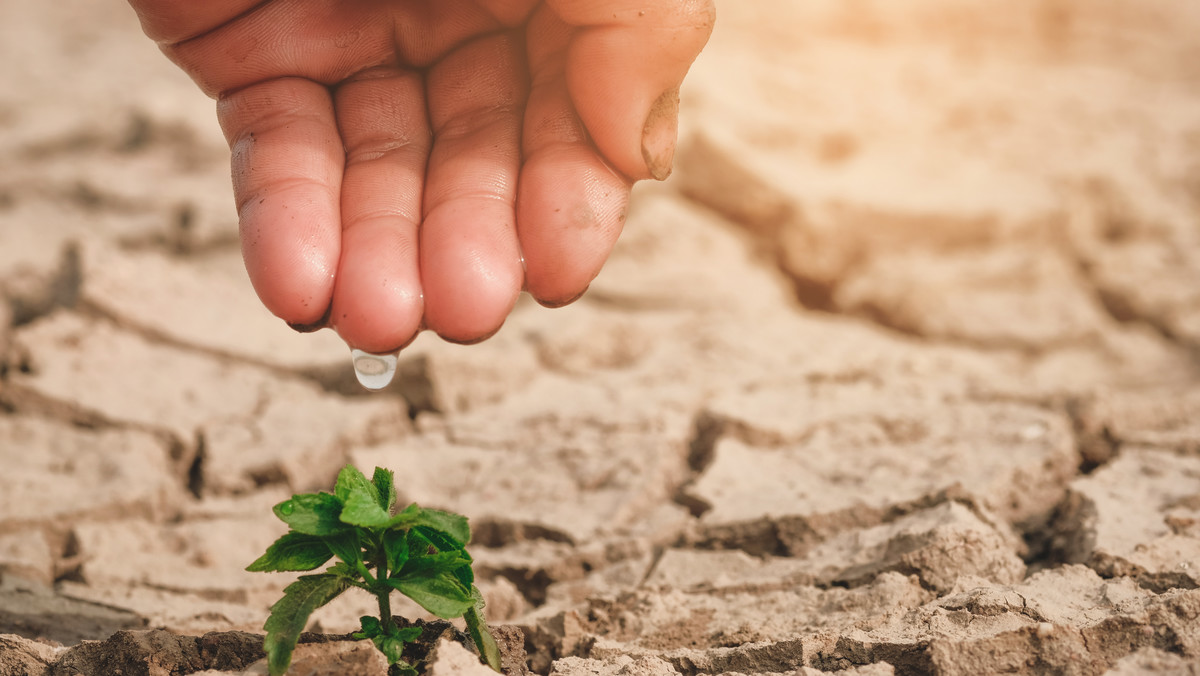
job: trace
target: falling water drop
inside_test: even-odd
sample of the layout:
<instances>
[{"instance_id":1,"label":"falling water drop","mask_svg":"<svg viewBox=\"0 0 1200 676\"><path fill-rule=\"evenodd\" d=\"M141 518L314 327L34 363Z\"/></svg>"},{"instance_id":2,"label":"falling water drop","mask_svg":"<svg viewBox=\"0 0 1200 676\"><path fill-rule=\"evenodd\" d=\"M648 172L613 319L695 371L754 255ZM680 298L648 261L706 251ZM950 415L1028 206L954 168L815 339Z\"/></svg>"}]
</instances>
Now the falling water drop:
<instances>
[{"instance_id":1,"label":"falling water drop","mask_svg":"<svg viewBox=\"0 0 1200 676\"><path fill-rule=\"evenodd\" d=\"M378 390L387 386L392 380L395 374L398 357L398 353L384 354L373 354L356 349L352 349L352 363L359 383L365 388L371 390Z\"/></svg>"}]
</instances>

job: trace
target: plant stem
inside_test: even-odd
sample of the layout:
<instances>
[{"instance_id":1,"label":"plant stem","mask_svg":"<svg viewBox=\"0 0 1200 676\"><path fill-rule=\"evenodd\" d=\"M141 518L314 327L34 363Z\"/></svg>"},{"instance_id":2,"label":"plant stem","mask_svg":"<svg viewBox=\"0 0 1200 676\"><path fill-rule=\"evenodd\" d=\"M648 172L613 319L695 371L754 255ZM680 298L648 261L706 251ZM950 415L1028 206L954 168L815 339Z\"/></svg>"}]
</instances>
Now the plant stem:
<instances>
[{"instance_id":1,"label":"plant stem","mask_svg":"<svg viewBox=\"0 0 1200 676\"><path fill-rule=\"evenodd\" d=\"M381 630L384 635L392 634L393 626L392 614L390 608L390 589L388 590L382 590L377 593L378 602L381 618Z\"/></svg>"},{"instance_id":2,"label":"plant stem","mask_svg":"<svg viewBox=\"0 0 1200 676\"><path fill-rule=\"evenodd\" d=\"M381 540L377 550L378 564L376 570L378 591L376 592L381 618L381 629L384 635L390 635L393 631L393 623L390 602L391 587L386 582L388 575L387 564L387 555Z\"/></svg>"}]
</instances>

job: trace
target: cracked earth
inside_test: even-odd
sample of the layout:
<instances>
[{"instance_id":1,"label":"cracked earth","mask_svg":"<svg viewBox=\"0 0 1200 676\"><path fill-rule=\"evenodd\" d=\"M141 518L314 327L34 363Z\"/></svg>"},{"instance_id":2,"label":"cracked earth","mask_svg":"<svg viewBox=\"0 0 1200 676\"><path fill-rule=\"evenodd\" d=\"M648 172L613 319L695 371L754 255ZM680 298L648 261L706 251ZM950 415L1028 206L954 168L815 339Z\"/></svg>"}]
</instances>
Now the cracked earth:
<instances>
[{"instance_id":1,"label":"cracked earth","mask_svg":"<svg viewBox=\"0 0 1200 676\"><path fill-rule=\"evenodd\" d=\"M668 183L637 187L625 232L610 262L581 302L554 312L525 299L496 338L465 348L424 336L402 353L398 382L376 395L355 385L346 348L331 332L296 335L260 307L242 270L224 146L207 100L144 39L123 3L0 3L0 56L7 65L0 106L0 674L262 674L258 635L269 607L292 578L242 571L283 529L269 508L292 492L327 489L342 463L396 468L400 498L469 515L478 574L492 624L502 625L512 673L560 674L1200 674L1200 41L1200 6L1185 0L1020 0L1000 10L983 0L724 1L715 35L685 87L677 171ZM369 646L317 637L353 631L374 600L347 595L315 615L296 673L384 673ZM481 673L457 643L441 642L429 674Z\"/></svg>"}]
</instances>

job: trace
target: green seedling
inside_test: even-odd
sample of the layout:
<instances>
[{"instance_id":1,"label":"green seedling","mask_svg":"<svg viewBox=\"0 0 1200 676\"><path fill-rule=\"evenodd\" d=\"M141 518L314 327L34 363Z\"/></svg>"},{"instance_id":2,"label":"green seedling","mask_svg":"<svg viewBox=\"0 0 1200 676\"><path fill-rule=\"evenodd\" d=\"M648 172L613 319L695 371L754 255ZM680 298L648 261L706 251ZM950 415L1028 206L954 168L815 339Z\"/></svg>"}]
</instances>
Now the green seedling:
<instances>
[{"instance_id":1,"label":"green seedling","mask_svg":"<svg viewBox=\"0 0 1200 676\"><path fill-rule=\"evenodd\" d=\"M465 548L471 537L466 517L413 504L397 513L394 509L397 498L392 471L376 468L371 479L349 464L338 475L334 492L299 494L275 506L273 511L290 529L267 549L266 553L247 567L248 571L312 571L336 557L338 561L318 574L301 576L284 590L284 597L274 604L265 625L265 646L270 676L278 676L287 672L296 643L313 612L353 586L377 596L380 618L362 617L357 639L370 639L386 657L393 675L416 675L416 669L401 657L406 643L414 641L422 631L417 627L398 628L391 615L390 594L398 590L435 616L445 619L464 618L469 634L488 665L500 672L500 652L484 621L482 597L474 583L471 558Z\"/></svg>"}]
</instances>

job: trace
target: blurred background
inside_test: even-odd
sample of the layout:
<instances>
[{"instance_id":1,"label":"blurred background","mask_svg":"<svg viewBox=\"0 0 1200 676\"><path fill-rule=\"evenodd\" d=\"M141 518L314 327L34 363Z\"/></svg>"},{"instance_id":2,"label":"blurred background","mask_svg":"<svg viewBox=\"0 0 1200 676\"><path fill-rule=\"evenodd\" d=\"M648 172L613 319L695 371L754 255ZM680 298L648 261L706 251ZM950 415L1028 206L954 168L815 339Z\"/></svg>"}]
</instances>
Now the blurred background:
<instances>
[{"instance_id":1,"label":"blurred background","mask_svg":"<svg viewBox=\"0 0 1200 676\"><path fill-rule=\"evenodd\" d=\"M256 630L285 580L241 571L281 530L268 508L291 492L326 487L344 461L395 468L402 498L468 513L476 527L483 587L498 621L550 615L597 593L636 587L673 542L799 556L810 545L761 545L758 518L832 513L854 503L885 509L959 484L1015 531L1028 565L1090 559L1050 536L1067 528L1055 516L1076 477L1112 461L1125 434L1150 426L1182 454L1200 448L1200 68L1200 3L1184 0L723 0L715 34L685 83L677 171L665 184L638 186L625 236L584 300L554 312L523 299L504 331L478 347L449 346L425 335L401 355L400 378L384 393L368 396L354 382L347 349L330 331L297 335L260 307L241 267L226 149L209 101L142 36L132 11L118 1L0 2L0 298L0 630L70 642L147 624L192 632L229 628ZM347 631L361 610L352 601L321 616L318 629ZM734 461L728 436L749 447L796 450ZM1039 447L1027 457L1013 451L1013 439Z\"/></svg>"}]
</instances>

